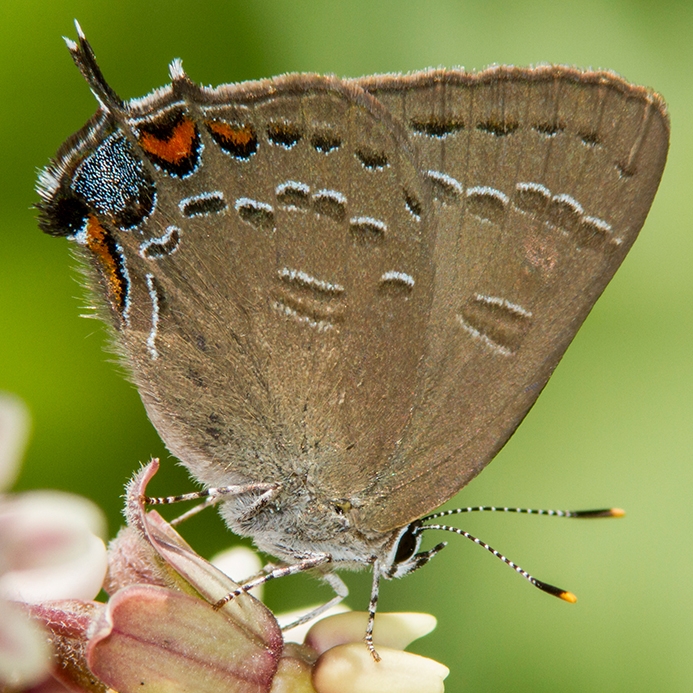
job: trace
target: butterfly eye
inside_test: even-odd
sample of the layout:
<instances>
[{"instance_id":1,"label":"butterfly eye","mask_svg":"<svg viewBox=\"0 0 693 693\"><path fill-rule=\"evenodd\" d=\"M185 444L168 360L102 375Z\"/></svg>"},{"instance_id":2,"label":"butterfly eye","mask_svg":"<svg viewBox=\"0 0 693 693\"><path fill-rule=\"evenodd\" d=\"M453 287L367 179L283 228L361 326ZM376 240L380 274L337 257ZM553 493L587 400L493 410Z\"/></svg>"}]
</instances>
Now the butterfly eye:
<instances>
[{"instance_id":1,"label":"butterfly eye","mask_svg":"<svg viewBox=\"0 0 693 693\"><path fill-rule=\"evenodd\" d=\"M397 548L394 561L395 565L409 560L413 556L417 549L420 541L418 534L419 525L413 522L407 529L400 538Z\"/></svg>"}]
</instances>

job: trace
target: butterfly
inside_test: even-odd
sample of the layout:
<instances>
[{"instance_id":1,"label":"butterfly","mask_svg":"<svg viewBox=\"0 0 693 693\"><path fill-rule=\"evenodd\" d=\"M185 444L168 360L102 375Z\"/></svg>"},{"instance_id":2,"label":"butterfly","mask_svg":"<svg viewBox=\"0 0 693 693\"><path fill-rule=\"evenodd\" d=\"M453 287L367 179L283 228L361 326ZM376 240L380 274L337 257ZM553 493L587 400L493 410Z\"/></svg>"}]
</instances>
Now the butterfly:
<instances>
[{"instance_id":1,"label":"butterfly","mask_svg":"<svg viewBox=\"0 0 693 693\"><path fill-rule=\"evenodd\" d=\"M423 531L446 528L480 542L464 531L431 522L454 511L430 514L476 476L498 452L527 414L586 316L634 242L652 203L666 160L670 125L660 96L611 74L554 66L530 68L494 67L478 73L444 69L349 79L303 73L211 88L194 85L177 59L170 65L171 84L125 103L106 82L80 27L78 40L67 45L100 106L89 122L64 144L40 178L40 226L47 234L69 238L84 260L91 289L152 420L169 449L203 485L233 533L251 537L259 549L284 561L238 591L272 578L310 569L336 589L335 603L347 593L335 569L369 569L374 576L366 641L373 654L372 629L380 580L404 576L429 561L445 544L420 551ZM572 594L539 581L483 543L539 588L572 601ZM615 511L586 511L578 516L602 516Z\"/></svg>"}]
</instances>

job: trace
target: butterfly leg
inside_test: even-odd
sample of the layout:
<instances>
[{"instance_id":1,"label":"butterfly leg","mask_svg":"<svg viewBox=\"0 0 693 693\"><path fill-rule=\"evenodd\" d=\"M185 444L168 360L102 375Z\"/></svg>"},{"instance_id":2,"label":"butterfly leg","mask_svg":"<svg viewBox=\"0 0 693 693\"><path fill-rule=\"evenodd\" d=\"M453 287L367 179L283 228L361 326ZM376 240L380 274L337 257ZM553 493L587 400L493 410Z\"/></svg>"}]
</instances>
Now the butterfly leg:
<instances>
[{"instance_id":1,"label":"butterfly leg","mask_svg":"<svg viewBox=\"0 0 693 693\"><path fill-rule=\"evenodd\" d=\"M339 603L348 596L349 592L348 587L336 573L329 572L321 576L321 579L328 584L335 591L335 596L325 603L308 612L297 619L286 625L282 626L282 631L286 631L315 619L328 610Z\"/></svg>"},{"instance_id":2,"label":"butterfly leg","mask_svg":"<svg viewBox=\"0 0 693 693\"><path fill-rule=\"evenodd\" d=\"M277 484L271 486L258 497L253 503L248 510L243 513L237 520L242 523L249 520L263 510L271 501L275 499L278 494L281 486Z\"/></svg>"},{"instance_id":3,"label":"butterfly leg","mask_svg":"<svg viewBox=\"0 0 693 693\"><path fill-rule=\"evenodd\" d=\"M274 568L269 572L260 575L247 581L232 592L226 595L214 604L213 607L216 611L233 599L249 591L255 587L265 583L272 579L288 576L309 570L328 563L332 560L330 554L320 554L307 555L297 563L286 566Z\"/></svg>"},{"instance_id":4,"label":"butterfly leg","mask_svg":"<svg viewBox=\"0 0 693 693\"><path fill-rule=\"evenodd\" d=\"M214 505L228 496L236 496L251 493L262 493L253 504L244 516L251 517L268 504L276 495L279 489L279 484L257 483L255 484L226 486L222 487L214 487L181 495L162 497L156 497L142 496L141 501L147 505L163 505L202 499L203 502L173 520L171 523L174 527L207 508Z\"/></svg>"},{"instance_id":5,"label":"butterfly leg","mask_svg":"<svg viewBox=\"0 0 693 693\"><path fill-rule=\"evenodd\" d=\"M156 497L142 496L142 501L148 505L156 505L171 504L193 500L203 500L210 503L216 503L225 496L229 495L233 496L259 492L264 493L271 491L277 492L278 488L277 484L264 483L254 483L256 484L238 485L234 485L219 487L213 487L198 491L174 496L160 497Z\"/></svg>"},{"instance_id":6,"label":"butterfly leg","mask_svg":"<svg viewBox=\"0 0 693 693\"><path fill-rule=\"evenodd\" d=\"M374 621L376 613L379 592L380 570L379 562L376 558L373 563L373 577L371 593L368 610L368 620L364 639L371 655L376 662L381 659L374 647L373 642L373 635Z\"/></svg>"}]
</instances>

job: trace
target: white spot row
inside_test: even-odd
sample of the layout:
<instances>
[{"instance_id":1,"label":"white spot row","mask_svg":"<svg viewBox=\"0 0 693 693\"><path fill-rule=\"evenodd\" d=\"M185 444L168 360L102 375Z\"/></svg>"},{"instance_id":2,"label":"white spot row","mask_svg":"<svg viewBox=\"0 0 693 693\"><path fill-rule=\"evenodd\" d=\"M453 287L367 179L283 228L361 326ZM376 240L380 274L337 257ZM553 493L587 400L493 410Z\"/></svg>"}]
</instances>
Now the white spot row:
<instances>
[{"instance_id":1,"label":"white spot row","mask_svg":"<svg viewBox=\"0 0 693 693\"><path fill-rule=\"evenodd\" d=\"M612 233L613 229L609 223L602 219L592 216L585 216L585 211L581 204L573 197L565 193L552 195L549 189L543 185L535 182L520 182L515 185L518 192L532 192L542 196L548 201L567 206L586 223L591 225L606 233ZM481 197L483 196L493 198L505 206L510 205L510 199L504 192L489 186L475 186L464 189L460 182L448 174L433 170L428 170L425 175L431 180L439 184L447 190L459 196L465 194L467 198ZM616 244L621 243L620 239L612 239Z\"/></svg>"},{"instance_id":2,"label":"white spot row","mask_svg":"<svg viewBox=\"0 0 693 693\"><path fill-rule=\"evenodd\" d=\"M350 218L350 225L356 227L363 227L367 229L371 229L383 234L385 234L387 230L387 226L383 221L367 216L360 216Z\"/></svg>"},{"instance_id":3,"label":"white spot row","mask_svg":"<svg viewBox=\"0 0 693 693\"><path fill-rule=\"evenodd\" d=\"M509 349L499 344L491 339L486 335L471 325L460 315L456 313L456 318L459 324L475 339L483 343L493 351L503 356L510 356L514 353Z\"/></svg>"},{"instance_id":4,"label":"white spot row","mask_svg":"<svg viewBox=\"0 0 693 693\"><path fill-rule=\"evenodd\" d=\"M475 296L475 301L491 306L497 306L524 318L532 318L532 313L516 303L513 303L504 298L500 297L485 295L476 293Z\"/></svg>"},{"instance_id":5,"label":"white spot row","mask_svg":"<svg viewBox=\"0 0 693 693\"><path fill-rule=\"evenodd\" d=\"M312 288L325 293L340 294L345 291L344 286L320 280L302 271L286 268L284 268L278 271L279 276L282 280L294 283L308 288Z\"/></svg>"},{"instance_id":6,"label":"white spot row","mask_svg":"<svg viewBox=\"0 0 693 693\"><path fill-rule=\"evenodd\" d=\"M583 221L597 228L606 233L611 233L613 229L611 225L607 222L599 218L591 216L583 216ZM619 244L622 242L620 238L615 238L611 240L617 244Z\"/></svg>"},{"instance_id":7,"label":"white spot row","mask_svg":"<svg viewBox=\"0 0 693 693\"><path fill-rule=\"evenodd\" d=\"M334 329L334 325L328 321L320 320L316 320L300 313L282 302L275 301L270 305L273 309L282 314L315 329L319 332L323 332Z\"/></svg>"},{"instance_id":8,"label":"white spot row","mask_svg":"<svg viewBox=\"0 0 693 693\"><path fill-rule=\"evenodd\" d=\"M149 239L140 244L139 251L139 255L144 258L154 259L175 253L177 251L179 243L179 237L181 230L175 226L169 226L161 237L157 237Z\"/></svg>"},{"instance_id":9,"label":"white spot row","mask_svg":"<svg viewBox=\"0 0 693 693\"><path fill-rule=\"evenodd\" d=\"M425 175L431 180L440 184L447 189L459 196L465 195L468 197L488 196L496 199L504 205L509 204L509 199L507 195L501 191L489 186L473 186L466 189L466 191L460 182L451 176L442 172L434 170L428 170Z\"/></svg>"},{"instance_id":10,"label":"white spot row","mask_svg":"<svg viewBox=\"0 0 693 693\"><path fill-rule=\"evenodd\" d=\"M592 216L585 216L584 208L576 199L569 195L564 193L553 195L548 188L541 184L533 182L521 182L516 184L516 189L520 192L531 192L536 193L545 198L547 203L552 202L566 205L576 214L582 217L584 222L593 226L606 233L612 233L613 229L609 223L602 219ZM621 242L620 239L611 239L617 244Z\"/></svg>"},{"instance_id":11,"label":"white spot row","mask_svg":"<svg viewBox=\"0 0 693 693\"><path fill-rule=\"evenodd\" d=\"M566 205L572 209L576 214L581 216L584 214L584 210L578 201L569 195L562 193L553 196L552 200L555 202L562 203Z\"/></svg>"},{"instance_id":12,"label":"white spot row","mask_svg":"<svg viewBox=\"0 0 693 693\"><path fill-rule=\"evenodd\" d=\"M549 200L551 196L551 193L548 188L541 184L534 182L521 182L516 184L516 189L520 192L535 192L544 196Z\"/></svg>"},{"instance_id":13,"label":"white spot row","mask_svg":"<svg viewBox=\"0 0 693 693\"><path fill-rule=\"evenodd\" d=\"M328 199L338 204L342 205L346 205L347 201L346 197L341 193L339 191L327 189L322 189L317 191L314 195L314 199L318 200L323 199Z\"/></svg>"},{"instance_id":14,"label":"white spot row","mask_svg":"<svg viewBox=\"0 0 693 693\"><path fill-rule=\"evenodd\" d=\"M242 197L237 199L235 203L235 208L237 212L241 208L246 208L250 207L258 211L262 211L273 215L273 209L271 205L246 197Z\"/></svg>"},{"instance_id":15,"label":"white spot row","mask_svg":"<svg viewBox=\"0 0 693 693\"><path fill-rule=\"evenodd\" d=\"M501 191L488 186L474 186L466 189L466 195L468 198L482 196L486 196L494 198L502 203L504 206L509 204L509 199L507 195Z\"/></svg>"},{"instance_id":16,"label":"white spot row","mask_svg":"<svg viewBox=\"0 0 693 693\"><path fill-rule=\"evenodd\" d=\"M463 186L456 179L449 175L439 171L429 170L425 173L427 177L435 182L442 184L446 188L461 196L463 193Z\"/></svg>"},{"instance_id":17,"label":"white spot row","mask_svg":"<svg viewBox=\"0 0 693 693\"><path fill-rule=\"evenodd\" d=\"M390 282L403 284L411 288L413 288L415 284L414 278L410 275L403 272L393 270L386 272L381 276L380 281L382 283Z\"/></svg>"},{"instance_id":18,"label":"white spot row","mask_svg":"<svg viewBox=\"0 0 693 693\"><path fill-rule=\"evenodd\" d=\"M152 304L151 329L146 342L150 357L154 361L158 358L158 351L156 345L156 340L158 332L158 327L160 314L159 297L155 284L154 278L152 274L146 274L146 281L148 290Z\"/></svg>"}]
</instances>

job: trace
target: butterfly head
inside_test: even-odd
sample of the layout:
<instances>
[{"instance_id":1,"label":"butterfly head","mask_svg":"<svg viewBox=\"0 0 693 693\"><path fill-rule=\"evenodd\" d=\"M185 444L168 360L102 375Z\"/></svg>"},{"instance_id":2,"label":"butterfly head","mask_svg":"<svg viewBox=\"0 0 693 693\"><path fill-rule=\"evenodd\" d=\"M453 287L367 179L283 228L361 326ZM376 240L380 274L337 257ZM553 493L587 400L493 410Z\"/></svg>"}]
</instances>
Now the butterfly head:
<instances>
[{"instance_id":1,"label":"butterfly head","mask_svg":"<svg viewBox=\"0 0 693 693\"><path fill-rule=\"evenodd\" d=\"M416 570L427 563L430 559L446 546L448 542L441 542L428 551L419 552L424 527L418 519L403 528L395 535L395 540L389 550L387 559L381 569L381 575L388 579L400 578Z\"/></svg>"}]
</instances>

